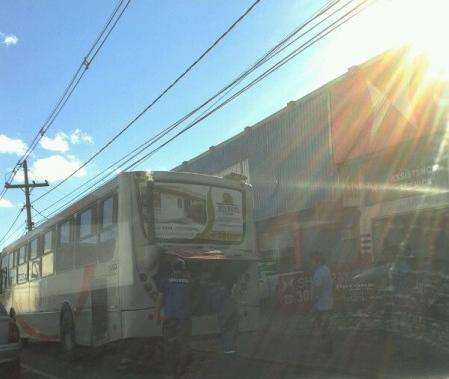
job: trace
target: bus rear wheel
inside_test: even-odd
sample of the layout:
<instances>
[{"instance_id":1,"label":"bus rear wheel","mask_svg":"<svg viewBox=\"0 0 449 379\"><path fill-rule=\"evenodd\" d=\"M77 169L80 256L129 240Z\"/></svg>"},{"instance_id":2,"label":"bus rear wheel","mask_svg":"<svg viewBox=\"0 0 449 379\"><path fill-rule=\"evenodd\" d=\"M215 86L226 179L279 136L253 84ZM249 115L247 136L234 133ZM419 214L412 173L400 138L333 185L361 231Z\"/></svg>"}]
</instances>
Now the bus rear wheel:
<instances>
[{"instance_id":1,"label":"bus rear wheel","mask_svg":"<svg viewBox=\"0 0 449 379\"><path fill-rule=\"evenodd\" d=\"M62 311L61 317L60 330L60 335L61 347L64 354L69 359L73 358L76 346L75 337L75 327L73 319L72 313L68 308Z\"/></svg>"}]
</instances>

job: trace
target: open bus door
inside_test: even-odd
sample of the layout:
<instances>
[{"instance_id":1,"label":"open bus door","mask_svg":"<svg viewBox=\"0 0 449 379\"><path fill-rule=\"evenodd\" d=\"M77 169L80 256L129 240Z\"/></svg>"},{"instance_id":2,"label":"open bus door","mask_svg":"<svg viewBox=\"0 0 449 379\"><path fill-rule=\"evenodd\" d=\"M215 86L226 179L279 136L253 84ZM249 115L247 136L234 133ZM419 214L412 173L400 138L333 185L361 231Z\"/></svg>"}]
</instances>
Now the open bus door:
<instances>
[{"instance_id":1,"label":"open bus door","mask_svg":"<svg viewBox=\"0 0 449 379\"><path fill-rule=\"evenodd\" d=\"M209 324L210 318L216 319L216 314L211 299L214 288L218 285L225 286L237 304L240 317L240 330L253 330L257 327L259 306L259 297L257 273L257 258L235 256L231 257L226 256L220 251L215 250L204 252L174 252L166 253L162 259L160 266L160 270L168 272L172 259L181 259L185 261L192 280L192 315L194 319L201 319L202 330L194 330L194 334L200 334L212 332L216 332L216 322L212 321L213 326Z\"/></svg>"}]
</instances>

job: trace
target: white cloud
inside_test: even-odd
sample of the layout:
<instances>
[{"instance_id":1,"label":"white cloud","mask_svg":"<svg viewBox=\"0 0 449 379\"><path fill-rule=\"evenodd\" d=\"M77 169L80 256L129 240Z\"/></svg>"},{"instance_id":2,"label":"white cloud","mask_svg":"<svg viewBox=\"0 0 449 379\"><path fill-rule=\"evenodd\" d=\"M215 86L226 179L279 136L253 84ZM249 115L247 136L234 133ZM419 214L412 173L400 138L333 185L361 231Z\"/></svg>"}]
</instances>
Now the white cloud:
<instances>
[{"instance_id":1,"label":"white cloud","mask_svg":"<svg viewBox=\"0 0 449 379\"><path fill-rule=\"evenodd\" d=\"M70 148L70 143L74 145L78 145L84 143L89 144L93 144L93 137L88 134L89 133L84 132L79 129L76 129L69 135L61 131L57 133L53 138L47 136L43 136L40 141L40 146L47 150L59 152L64 153L68 152Z\"/></svg>"},{"instance_id":2,"label":"white cloud","mask_svg":"<svg viewBox=\"0 0 449 379\"><path fill-rule=\"evenodd\" d=\"M88 144L92 144L93 142L93 137L85 132L83 132L79 129L75 129L71 134L70 136L70 140L72 144L79 144L83 142Z\"/></svg>"},{"instance_id":3,"label":"white cloud","mask_svg":"<svg viewBox=\"0 0 449 379\"><path fill-rule=\"evenodd\" d=\"M69 149L68 137L65 133L61 132L58 132L55 136L54 138L46 137L48 136L43 136L40 141L40 143L41 147L47 150L59 152L67 152Z\"/></svg>"},{"instance_id":4,"label":"white cloud","mask_svg":"<svg viewBox=\"0 0 449 379\"><path fill-rule=\"evenodd\" d=\"M0 199L0 208L9 208L13 207L13 205L9 200L2 198L4 199Z\"/></svg>"},{"instance_id":5,"label":"white cloud","mask_svg":"<svg viewBox=\"0 0 449 379\"><path fill-rule=\"evenodd\" d=\"M18 139L11 138L3 134L0 134L0 153L11 153L15 154L19 156L23 155L26 152L27 146L22 140Z\"/></svg>"},{"instance_id":6,"label":"white cloud","mask_svg":"<svg viewBox=\"0 0 449 379\"><path fill-rule=\"evenodd\" d=\"M58 154L35 160L29 169L29 180L41 181L48 180L49 182L53 182L64 179L81 166L79 159L72 155L64 156ZM15 177L15 182L23 182L23 172L21 169ZM86 175L86 170L83 168L73 176L76 177L82 177Z\"/></svg>"},{"instance_id":7,"label":"white cloud","mask_svg":"<svg viewBox=\"0 0 449 379\"><path fill-rule=\"evenodd\" d=\"M3 43L8 46L17 44L19 40L17 36L13 35L5 35L3 38Z\"/></svg>"},{"instance_id":8,"label":"white cloud","mask_svg":"<svg viewBox=\"0 0 449 379\"><path fill-rule=\"evenodd\" d=\"M17 44L19 40L18 37L12 34L6 34L2 32L0 32L1 43L2 43L7 46Z\"/></svg>"}]
</instances>

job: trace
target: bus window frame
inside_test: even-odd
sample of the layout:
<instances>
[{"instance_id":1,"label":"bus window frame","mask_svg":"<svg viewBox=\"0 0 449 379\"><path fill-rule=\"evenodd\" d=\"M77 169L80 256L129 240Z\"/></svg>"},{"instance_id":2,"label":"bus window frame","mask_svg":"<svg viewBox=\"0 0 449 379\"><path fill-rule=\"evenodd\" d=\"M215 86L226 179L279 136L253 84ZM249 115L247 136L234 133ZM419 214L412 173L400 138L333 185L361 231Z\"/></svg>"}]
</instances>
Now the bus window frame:
<instances>
[{"instance_id":1,"label":"bus window frame","mask_svg":"<svg viewBox=\"0 0 449 379\"><path fill-rule=\"evenodd\" d=\"M0 293L4 293L8 290L9 286L9 277L8 279L9 273L9 267L10 253L4 253L1 255L0 268ZM8 260L6 266L3 265L4 261L7 256ZM6 277L6 282L5 280Z\"/></svg>"},{"instance_id":2,"label":"bus window frame","mask_svg":"<svg viewBox=\"0 0 449 379\"><path fill-rule=\"evenodd\" d=\"M43 255L51 253L54 253L55 245L56 226L52 226L44 232L43 231L42 238L42 249L41 254ZM51 233L50 243L51 245L50 249L48 250L45 249L45 236L49 233Z\"/></svg>"},{"instance_id":3,"label":"bus window frame","mask_svg":"<svg viewBox=\"0 0 449 379\"><path fill-rule=\"evenodd\" d=\"M17 262L17 266L20 266L28 262L28 243L25 244L21 246L17 249L18 253ZM24 249L24 260L25 261L21 262L21 250Z\"/></svg>"},{"instance_id":4,"label":"bus window frame","mask_svg":"<svg viewBox=\"0 0 449 379\"><path fill-rule=\"evenodd\" d=\"M17 261L18 253L18 249L16 249L10 253L13 255L12 260L12 266L13 268L17 267Z\"/></svg>"},{"instance_id":5,"label":"bus window frame","mask_svg":"<svg viewBox=\"0 0 449 379\"><path fill-rule=\"evenodd\" d=\"M99 233L112 229L116 228L118 219L118 208L117 193L114 192L102 197L98 202L98 228ZM112 204L113 208L112 213L112 222L110 226L104 227L103 220L104 222L103 206L105 202L110 199L112 199Z\"/></svg>"},{"instance_id":6,"label":"bus window frame","mask_svg":"<svg viewBox=\"0 0 449 379\"><path fill-rule=\"evenodd\" d=\"M98 199L98 236L97 263L104 263L110 261L114 256L115 246L118 236L117 234L118 230L118 196L117 191L112 191ZM112 198L112 223L106 227L104 225L104 204ZM112 238L107 238L109 232Z\"/></svg>"},{"instance_id":7,"label":"bus window frame","mask_svg":"<svg viewBox=\"0 0 449 379\"><path fill-rule=\"evenodd\" d=\"M76 215L72 214L63 220L58 223L56 227L56 243L55 245L56 259L54 259L54 272L61 272L72 271L75 267L74 251L75 249L75 239L76 219ZM71 256L71 262L70 267L63 267L62 269L60 265L62 253L61 234L61 227L68 222L70 226L69 235L69 243L66 243L67 247L64 249L68 249ZM66 251L65 254L69 254Z\"/></svg>"},{"instance_id":8,"label":"bus window frame","mask_svg":"<svg viewBox=\"0 0 449 379\"><path fill-rule=\"evenodd\" d=\"M94 203L84 208L76 214L76 245L80 242L95 236L98 236L98 230L99 228L97 203ZM82 214L86 213L88 211L92 211L91 222L91 233L88 235L81 238L81 218Z\"/></svg>"},{"instance_id":9,"label":"bus window frame","mask_svg":"<svg viewBox=\"0 0 449 379\"><path fill-rule=\"evenodd\" d=\"M79 268L84 266L87 264L98 263L98 258L96 252L96 248L99 242L98 210L98 206L97 202L94 202L85 207L81 210L76 213L75 217L74 234L75 234L73 243L74 247L73 255L74 263L74 268ZM91 253L95 256L91 259L85 262L85 257L81 257L81 251L80 249L82 242L92 238L96 239L95 240L95 247ZM91 211L91 233L88 235L81 238L81 216L88 211Z\"/></svg>"},{"instance_id":10,"label":"bus window frame","mask_svg":"<svg viewBox=\"0 0 449 379\"><path fill-rule=\"evenodd\" d=\"M116 192L112 192L103 197L98 200L98 240L100 244L105 241L101 241L101 234L106 231L112 230L117 228L118 220L118 197ZM105 202L110 199L112 199L112 207L113 205L112 214L112 222L110 226L104 227L103 221L104 221L103 207Z\"/></svg>"},{"instance_id":11,"label":"bus window frame","mask_svg":"<svg viewBox=\"0 0 449 379\"><path fill-rule=\"evenodd\" d=\"M40 236L38 236L30 240L28 244L29 260L30 261L34 260L38 258L40 254L39 254ZM37 241L36 252L36 256L34 257L32 257L32 243L36 241Z\"/></svg>"},{"instance_id":12,"label":"bus window frame","mask_svg":"<svg viewBox=\"0 0 449 379\"><path fill-rule=\"evenodd\" d=\"M10 260L8 272L8 284L9 282L8 288L12 288L16 284L17 276L17 264L18 250L16 249L13 251L9 252L10 256ZM14 280L11 279L13 279L11 273L15 272Z\"/></svg>"},{"instance_id":13,"label":"bus window frame","mask_svg":"<svg viewBox=\"0 0 449 379\"><path fill-rule=\"evenodd\" d=\"M29 255L28 246L29 246L28 242L16 249L18 253L17 261L16 276L16 283L17 285L21 285L29 282L29 274L28 259ZM22 267L26 267L25 279L24 280L19 282L19 271ZM24 248L25 250L25 255L24 253L25 258L25 262L20 263L21 249Z\"/></svg>"},{"instance_id":14,"label":"bus window frame","mask_svg":"<svg viewBox=\"0 0 449 379\"><path fill-rule=\"evenodd\" d=\"M41 254L42 252L41 259L41 278L46 278L55 275L55 250L57 234L56 232L57 228L56 225L53 225L42 234L42 249ZM53 268L51 274L45 275L43 275L43 262L50 254L52 257L52 266ZM51 244L50 249L45 249L45 236L49 233L51 233L50 244Z\"/></svg>"},{"instance_id":15,"label":"bus window frame","mask_svg":"<svg viewBox=\"0 0 449 379\"><path fill-rule=\"evenodd\" d=\"M35 238L30 240L28 246L29 251L28 274L28 278L29 282L35 281L41 279L42 277L42 258L41 260L43 247L42 248L43 241L43 237L44 236L40 235ZM36 262L39 262L39 272L37 277L32 278L33 267ZM32 258L31 255L32 242L37 241L36 253L36 257Z\"/></svg>"}]
</instances>

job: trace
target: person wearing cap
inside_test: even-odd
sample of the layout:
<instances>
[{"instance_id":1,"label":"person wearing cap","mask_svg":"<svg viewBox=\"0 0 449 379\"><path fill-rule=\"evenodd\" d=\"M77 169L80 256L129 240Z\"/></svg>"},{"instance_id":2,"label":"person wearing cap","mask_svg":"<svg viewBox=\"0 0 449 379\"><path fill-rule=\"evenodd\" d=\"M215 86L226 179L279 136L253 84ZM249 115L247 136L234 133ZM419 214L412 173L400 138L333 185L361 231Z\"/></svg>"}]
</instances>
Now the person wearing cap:
<instances>
[{"instance_id":1,"label":"person wearing cap","mask_svg":"<svg viewBox=\"0 0 449 379\"><path fill-rule=\"evenodd\" d=\"M174 378L178 378L186 368L190 353L190 341L192 333L191 310L191 278L185 263L182 259L177 258L172 263L169 271L161 276L158 282L159 299L157 304L156 315L158 322L162 321L162 332L164 343L164 359L168 373ZM161 313L162 307L164 310L164 319L161 321Z\"/></svg>"},{"instance_id":2,"label":"person wearing cap","mask_svg":"<svg viewBox=\"0 0 449 379\"><path fill-rule=\"evenodd\" d=\"M314 273L312 279L312 311L314 314L314 324L316 331L321 337L321 341L327 353L332 353L332 341L329 329L329 317L334 305L333 290L333 279L329 268L326 264L322 253L316 250L312 255L312 260L314 267Z\"/></svg>"}]
</instances>

